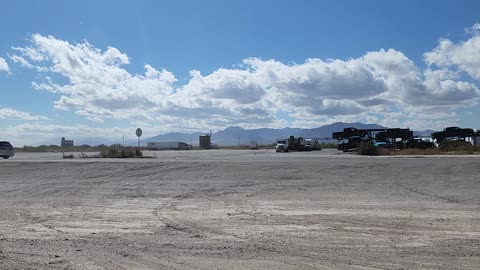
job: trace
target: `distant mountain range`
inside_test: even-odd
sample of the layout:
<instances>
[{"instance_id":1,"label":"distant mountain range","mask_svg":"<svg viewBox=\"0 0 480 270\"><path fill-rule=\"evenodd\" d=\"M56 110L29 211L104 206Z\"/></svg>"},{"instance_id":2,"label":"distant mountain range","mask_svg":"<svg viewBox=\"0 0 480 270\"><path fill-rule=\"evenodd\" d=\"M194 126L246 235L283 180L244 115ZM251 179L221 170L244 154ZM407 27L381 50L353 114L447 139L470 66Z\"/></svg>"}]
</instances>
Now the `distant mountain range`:
<instances>
[{"instance_id":1,"label":"distant mountain range","mask_svg":"<svg viewBox=\"0 0 480 270\"><path fill-rule=\"evenodd\" d=\"M190 142L194 145L199 143L199 136L203 134L205 134L200 132L190 133L182 133L174 132L172 133L168 133L155 136L145 140L142 140L143 143L152 142L177 142L175 141L184 142L190 144ZM215 136L215 132L211 137Z\"/></svg>"},{"instance_id":2,"label":"distant mountain range","mask_svg":"<svg viewBox=\"0 0 480 270\"><path fill-rule=\"evenodd\" d=\"M341 131L345 128L352 127L359 129L369 129L386 128L378 124L348 123L338 122L332 124L326 125L316 128L307 129L299 128L288 128L274 129L270 128L250 129L246 129L236 126L232 126L212 134L212 142L221 146L233 145L244 144L249 144L250 141L255 141L259 144L270 144L274 142L278 139L283 139L291 136L309 138L320 138L322 142L335 142L336 140L331 139L333 132ZM184 142L189 144L198 145L200 135L205 134L200 132L188 133L182 133L175 132L158 135L147 139L140 140L143 146L148 142L173 142L177 141ZM89 138L73 138L76 146L85 144L92 145L97 145L104 144L109 145L120 142L103 138L95 137ZM61 138L56 138L50 140L38 143L35 145L59 145ZM434 130L426 130L424 131L414 131L414 136L429 136ZM125 141L125 145L136 145L136 141Z\"/></svg>"},{"instance_id":3,"label":"distant mountain range","mask_svg":"<svg viewBox=\"0 0 480 270\"><path fill-rule=\"evenodd\" d=\"M385 128L376 124L350 123L345 123L339 122L333 124L321 126L321 127L309 129L295 128L288 128L274 129L270 128L250 129L246 129L236 126L232 126L212 134L212 142L218 145L224 146L229 145L238 145L240 140L240 144L247 144L251 141L255 141L259 144L271 144L277 139L287 138L291 136L309 138L320 138L324 141L333 141L331 138L333 132L341 131L345 128L350 127L354 127L360 129L366 129ZM170 133L159 135L143 141L146 142L154 142L181 141L190 143L190 137L193 145L198 144L198 136L202 134L198 132L190 134L180 133Z\"/></svg>"},{"instance_id":4,"label":"distant mountain range","mask_svg":"<svg viewBox=\"0 0 480 270\"><path fill-rule=\"evenodd\" d=\"M89 145L94 146L103 144L107 145L111 145L115 143L119 143L108 139L100 137L90 137L86 138L74 138L74 144L78 146L79 145ZM35 145L60 145L61 141L60 137L56 138L36 143ZM72 139L70 138L65 138L68 139Z\"/></svg>"},{"instance_id":5,"label":"distant mountain range","mask_svg":"<svg viewBox=\"0 0 480 270\"><path fill-rule=\"evenodd\" d=\"M415 137L416 136L421 137L425 136L426 137L431 136L432 133L437 132L434 130L425 130L423 131L413 131Z\"/></svg>"}]
</instances>

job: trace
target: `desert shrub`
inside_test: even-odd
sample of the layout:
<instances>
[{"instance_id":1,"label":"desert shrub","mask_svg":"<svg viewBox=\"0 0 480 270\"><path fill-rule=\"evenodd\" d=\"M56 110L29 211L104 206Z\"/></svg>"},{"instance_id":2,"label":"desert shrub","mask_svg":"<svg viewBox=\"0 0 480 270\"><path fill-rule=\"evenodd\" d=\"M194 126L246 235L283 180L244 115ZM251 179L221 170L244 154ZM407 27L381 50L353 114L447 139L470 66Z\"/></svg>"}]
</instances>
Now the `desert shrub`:
<instances>
[{"instance_id":1,"label":"desert shrub","mask_svg":"<svg viewBox=\"0 0 480 270\"><path fill-rule=\"evenodd\" d=\"M63 154L63 158L66 159L73 159L74 157L74 155L72 154Z\"/></svg>"},{"instance_id":2,"label":"desert shrub","mask_svg":"<svg viewBox=\"0 0 480 270\"><path fill-rule=\"evenodd\" d=\"M372 141L365 141L360 143L357 149L357 154L360 155L369 155L371 156L380 154L378 147L376 147Z\"/></svg>"},{"instance_id":3,"label":"desert shrub","mask_svg":"<svg viewBox=\"0 0 480 270\"><path fill-rule=\"evenodd\" d=\"M102 149L100 153L100 156L103 158L107 158L108 156L108 149Z\"/></svg>"},{"instance_id":4,"label":"desert shrub","mask_svg":"<svg viewBox=\"0 0 480 270\"><path fill-rule=\"evenodd\" d=\"M323 143L319 144L320 148L323 149L335 149L337 148L337 144L333 143Z\"/></svg>"},{"instance_id":5,"label":"desert shrub","mask_svg":"<svg viewBox=\"0 0 480 270\"><path fill-rule=\"evenodd\" d=\"M100 152L100 156L103 158L128 158L143 157L143 154L140 149L134 149L129 147L127 148L118 149L115 147L108 147L110 148L105 148Z\"/></svg>"},{"instance_id":6,"label":"desert shrub","mask_svg":"<svg viewBox=\"0 0 480 270\"><path fill-rule=\"evenodd\" d=\"M120 157L125 158L132 158L137 157L136 152L134 149L130 148L126 148L122 150L122 156Z\"/></svg>"},{"instance_id":7,"label":"desert shrub","mask_svg":"<svg viewBox=\"0 0 480 270\"><path fill-rule=\"evenodd\" d=\"M451 141L449 142L444 142L440 144L438 148L430 149L405 149L398 151L392 152L392 154L399 155L469 155L480 154L480 146L473 146L471 143L463 141Z\"/></svg>"},{"instance_id":8,"label":"desert shrub","mask_svg":"<svg viewBox=\"0 0 480 270\"><path fill-rule=\"evenodd\" d=\"M435 149L423 149L407 148L409 149L404 149L397 151L392 151L391 153L394 155L438 155L439 153L438 149L434 148Z\"/></svg>"},{"instance_id":9,"label":"desert shrub","mask_svg":"<svg viewBox=\"0 0 480 270\"><path fill-rule=\"evenodd\" d=\"M111 147L107 149L107 157L115 158L119 157L119 152L116 148L112 147Z\"/></svg>"},{"instance_id":10,"label":"desert shrub","mask_svg":"<svg viewBox=\"0 0 480 270\"><path fill-rule=\"evenodd\" d=\"M473 151L476 149L475 148L471 143L459 140L460 141L448 141L442 142L439 146L439 151L443 152L462 151Z\"/></svg>"},{"instance_id":11,"label":"desert shrub","mask_svg":"<svg viewBox=\"0 0 480 270\"><path fill-rule=\"evenodd\" d=\"M101 154L100 152L101 157L106 158L116 158L120 157L120 153L117 149L113 147L108 147L110 148L106 148L102 149Z\"/></svg>"}]
</instances>

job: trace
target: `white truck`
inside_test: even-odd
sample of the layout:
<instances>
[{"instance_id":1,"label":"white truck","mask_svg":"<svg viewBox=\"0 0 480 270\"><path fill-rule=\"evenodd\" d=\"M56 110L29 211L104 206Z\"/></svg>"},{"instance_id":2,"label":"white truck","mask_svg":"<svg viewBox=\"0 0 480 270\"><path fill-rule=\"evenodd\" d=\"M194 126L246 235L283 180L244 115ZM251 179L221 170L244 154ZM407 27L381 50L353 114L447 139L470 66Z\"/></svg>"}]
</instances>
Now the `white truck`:
<instances>
[{"instance_id":1,"label":"white truck","mask_svg":"<svg viewBox=\"0 0 480 270\"><path fill-rule=\"evenodd\" d=\"M190 149L190 146L188 144L181 142L147 142L147 149L152 150L186 150Z\"/></svg>"},{"instance_id":2,"label":"white truck","mask_svg":"<svg viewBox=\"0 0 480 270\"><path fill-rule=\"evenodd\" d=\"M288 141L286 140L277 140L276 151L277 152L288 152Z\"/></svg>"}]
</instances>

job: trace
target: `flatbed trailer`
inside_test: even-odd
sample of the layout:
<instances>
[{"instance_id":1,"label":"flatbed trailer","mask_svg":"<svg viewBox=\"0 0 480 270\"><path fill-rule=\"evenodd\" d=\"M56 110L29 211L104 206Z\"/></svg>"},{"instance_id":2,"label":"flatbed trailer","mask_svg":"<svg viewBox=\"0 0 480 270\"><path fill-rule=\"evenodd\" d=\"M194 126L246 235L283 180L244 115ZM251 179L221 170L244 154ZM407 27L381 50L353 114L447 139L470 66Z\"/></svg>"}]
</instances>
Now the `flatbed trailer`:
<instances>
[{"instance_id":1,"label":"flatbed trailer","mask_svg":"<svg viewBox=\"0 0 480 270\"><path fill-rule=\"evenodd\" d=\"M440 144L447 141L456 140L461 139L459 140L464 140L467 138L473 138L474 142L477 136L479 136L479 132L475 132L473 129L469 128L452 127L448 127L443 130L444 131L436 132L432 133L432 138L439 144Z\"/></svg>"},{"instance_id":2,"label":"flatbed trailer","mask_svg":"<svg viewBox=\"0 0 480 270\"><path fill-rule=\"evenodd\" d=\"M346 141L342 143L339 143L337 149L345 152L350 151L355 151L362 142L374 140L382 142L391 142L389 143L385 143L386 147L396 147L396 139L406 140L413 137L413 132L409 129L395 128L373 129L364 129L348 128L344 128L344 131L332 133L332 138L341 141Z\"/></svg>"}]
</instances>

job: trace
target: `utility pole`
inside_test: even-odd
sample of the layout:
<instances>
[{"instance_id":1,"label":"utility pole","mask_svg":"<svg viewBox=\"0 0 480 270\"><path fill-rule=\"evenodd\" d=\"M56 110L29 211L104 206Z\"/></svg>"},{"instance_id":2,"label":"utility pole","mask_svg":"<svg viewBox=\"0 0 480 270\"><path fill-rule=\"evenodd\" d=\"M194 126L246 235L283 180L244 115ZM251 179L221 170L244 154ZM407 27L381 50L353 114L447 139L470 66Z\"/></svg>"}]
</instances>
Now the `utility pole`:
<instances>
[{"instance_id":1,"label":"utility pole","mask_svg":"<svg viewBox=\"0 0 480 270\"><path fill-rule=\"evenodd\" d=\"M240 142L241 140L239 135L238 142L238 146L240 150Z\"/></svg>"}]
</instances>

